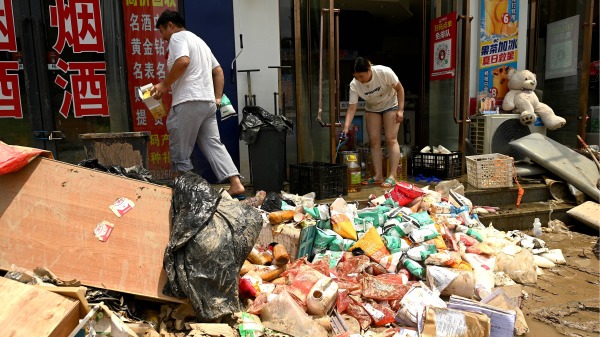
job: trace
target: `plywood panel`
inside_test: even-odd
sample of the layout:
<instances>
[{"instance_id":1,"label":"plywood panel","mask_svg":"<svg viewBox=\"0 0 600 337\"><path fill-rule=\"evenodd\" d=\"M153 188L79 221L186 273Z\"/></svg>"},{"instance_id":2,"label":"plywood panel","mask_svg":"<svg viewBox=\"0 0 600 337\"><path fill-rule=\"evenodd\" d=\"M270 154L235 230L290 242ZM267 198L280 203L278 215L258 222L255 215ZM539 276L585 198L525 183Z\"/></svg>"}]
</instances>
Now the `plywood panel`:
<instances>
[{"instance_id":1,"label":"plywood panel","mask_svg":"<svg viewBox=\"0 0 600 337\"><path fill-rule=\"evenodd\" d=\"M0 336L24 337L39 336L67 336L78 326L78 301L44 290L8 279L0 277L0 302L2 306L0 310Z\"/></svg>"},{"instance_id":2,"label":"plywood panel","mask_svg":"<svg viewBox=\"0 0 600 337\"><path fill-rule=\"evenodd\" d=\"M171 198L173 193L170 188L97 171L45 158L37 158L20 171L0 176L0 268L8 269L11 264L30 269L45 266L63 280L78 279L82 284L156 298L169 298L161 294L166 278L163 268L163 253L169 238ZM120 219L109 208L118 197L125 197L135 202L135 207ZM107 242L101 242L95 237L93 231L96 225L105 219L115 225Z\"/></svg>"}]
</instances>

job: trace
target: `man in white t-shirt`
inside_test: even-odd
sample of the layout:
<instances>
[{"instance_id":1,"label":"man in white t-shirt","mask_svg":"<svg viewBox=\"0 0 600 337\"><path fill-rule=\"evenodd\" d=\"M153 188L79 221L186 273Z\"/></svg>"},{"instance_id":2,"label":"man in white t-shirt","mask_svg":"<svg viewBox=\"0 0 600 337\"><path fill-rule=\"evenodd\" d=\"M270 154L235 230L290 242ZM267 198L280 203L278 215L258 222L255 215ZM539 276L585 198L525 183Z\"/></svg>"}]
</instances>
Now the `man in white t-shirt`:
<instances>
[{"instance_id":1,"label":"man in white t-shirt","mask_svg":"<svg viewBox=\"0 0 600 337\"><path fill-rule=\"evenodd\" d=\"M229 180L230 184L229 194L233 196L242 196L245 190L240 180L238 171L225 147L221 142L216 117L216 111L220 103L223 92L224 82L223 70L205 42L195 34L186 30L184 18L177 12L165 10L157 20L156 25L164 39L169 42L167 64L169 72L163 81L155 85L152 91L154 97L158 99L172 89L172 106L167 118L167 129L169 133L169 140L171 167L175 175L192 170L193 166L190 158L195 144L199 146L219 181Z\"/></svg>"},{"instance_id":2,"label":"man in white t-shirt","mask_svg":"<svg viewBox=\"0 0 600 337\"><path fill-rule=\"evenodd\" d=\"M400 149L397 139L400 124L403 120L404 108L404 89L398 78L391 68L380 65L373 65L365 58L359 57L355 59L353 74L354 78L350 84L350 93L343 134L347 133L354 117L359 97L366 101L366 125L369 141L374 176L361 183L365 185L372 185L379 184L386 189L395 186L396 174L400 158ZM384 130L386 147L388 151L390 166L390 171L387 178L383 176L382 160L381 135L382 125Z\"/></svg>"}]
</instances>

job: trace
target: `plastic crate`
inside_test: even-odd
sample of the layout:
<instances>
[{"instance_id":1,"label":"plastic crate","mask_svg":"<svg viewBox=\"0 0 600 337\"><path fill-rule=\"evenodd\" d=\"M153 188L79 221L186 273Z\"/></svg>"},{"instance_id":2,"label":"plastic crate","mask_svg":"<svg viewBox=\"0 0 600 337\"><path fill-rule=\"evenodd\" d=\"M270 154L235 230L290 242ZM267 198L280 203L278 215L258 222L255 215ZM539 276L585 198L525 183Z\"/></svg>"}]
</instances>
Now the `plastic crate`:
<instances>
[{"instance_id":1,"label":"plastic crate","mask_svg":"<svg viewBox=\"0 0 600 337\"><path fill-rule=\"evenodd\" d=\"M466 156L468 183L478 189L491 188L496 188L513 187L513 163L514 159L512 157L496 153L492 154L470 156Z\"/></svg>"},{"instance_id":2,"label":"plastic crate","mask_svg":"<svg viewBox=\"0 0 600 337\"><path fill-rule=\"evenodd\" d=\"M412 156L412 172L413 176L420 174L424 176L434 176L442 180L452 178L460 177L462 174L462 153L458 151L447 154L423 153L413 151Z\"/></svg>"},{"instance_id":3,"label":"plastic crate","mask_svg":"<svg viewBox=\"0 0 600 337\"><path fill-rule=\"evenodd\" d=\"M316 199L322 199L338 197L341 195L347 195L347 182L346 178L347 170L346 165L342 165L318 162L308 163L290 164L290 193L302 195L311 192L316 192Z\"/></svg>"}]
</instances>

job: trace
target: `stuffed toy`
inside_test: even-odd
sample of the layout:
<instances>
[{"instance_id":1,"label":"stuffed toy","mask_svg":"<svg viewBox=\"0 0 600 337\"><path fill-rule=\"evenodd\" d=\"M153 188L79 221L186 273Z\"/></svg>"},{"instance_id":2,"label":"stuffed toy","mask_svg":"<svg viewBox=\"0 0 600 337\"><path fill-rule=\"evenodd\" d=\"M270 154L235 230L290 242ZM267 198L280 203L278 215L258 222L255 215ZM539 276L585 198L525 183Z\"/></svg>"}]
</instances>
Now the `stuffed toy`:
<instances>
[{"instance_id":1,"label":"stuffed toy","mask_svg":"<svg viewBox=\"0 0 600 337\"><path fill-rule=\"evenodd\" d=\"M534 91L536 87L537 83L535 74L527 70L518 71L514 69L510 69L508 76L509 80L508 85L509 91L504 98L502 105L503 110L507 111L511 111L515 113L520 113L520 120L522 125L530 125L534 123L538 115L548 130L555 130L564 126L566 122L564 118L557 116L549 106L540 102Z\"/></svg>"}]
</instances>

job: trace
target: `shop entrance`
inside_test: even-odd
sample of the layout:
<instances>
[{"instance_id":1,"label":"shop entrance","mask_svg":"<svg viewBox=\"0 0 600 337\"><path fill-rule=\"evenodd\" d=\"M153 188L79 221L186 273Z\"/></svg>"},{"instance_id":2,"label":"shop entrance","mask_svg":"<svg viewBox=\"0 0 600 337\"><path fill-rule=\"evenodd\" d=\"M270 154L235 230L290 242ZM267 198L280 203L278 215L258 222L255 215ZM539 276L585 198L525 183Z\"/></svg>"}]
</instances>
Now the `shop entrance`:
<instances>
[{"instance_id":1,"label":"shop entrance","mask_svg":"<svg viewBox=\"0 0 600 337\"><path fill-rule=\"evenodd\" d=\"M339 67L339 84L328 71L330 47L336 48L329 39L331 24L326 16L323 36L320 30L321 12L332 4L326 0L293 1L298 8L294 11L295 23L300 25L295 29L296 100L298 111L298 157L300 161L332 161L330 148L331 128L320 126L316 119L319 108L319 95L322 96L322 120L330 122L332 114L340 114L332 119L343 122L349 95L349 85L353 77L353 60L358 56L368 57L372 63L388 66L397 74L405 90L405 122L401 125L398 136L399 143L406 146L443 145L454 150L460 149L460 117L458 112L466 109L458 103L468 95L468 87L456 82L461 77L469 74L458 73L462 56L460 50L454 55L456 64L452 78L430 82L430 25L433 18L456 12L457 18L463 3L442 1L426 2L414 0L408 1L372 1L356 0L334 1L333 7L339 10L339 28L336 27L339 46L335 67ZM357 133L355 144L367 143L363 109L360 101L354 122ZM329 102L336 99L328 89L332 81L339 89L339 106L335 101L332 108ZM319 75L319 62L323 62L323 74ZM323 47L320 46L321 36L325 37Z\"/></svg>"},{"instance_id":2,"label":"shop entrance","mask_svg":"<svg viewBox=\"0 0 600 337\"><path fill-rule=\"evenodd\" d=\"M112 130L127 130L126 109L119 114L110 115L107 92L109 72L105 60L105 44L112 41L104 39L102 15L114 13L111 4L102 5L100 1L74 1L54 0L22 1L0 0L0 140L7 143L50 150L61 161L76 163L84 158L83 146L77 135L85 133L108 132ZM117 112L126 102L126 94L111 96L116 101L111 105Z\"/></svg>"}]
</instances>

